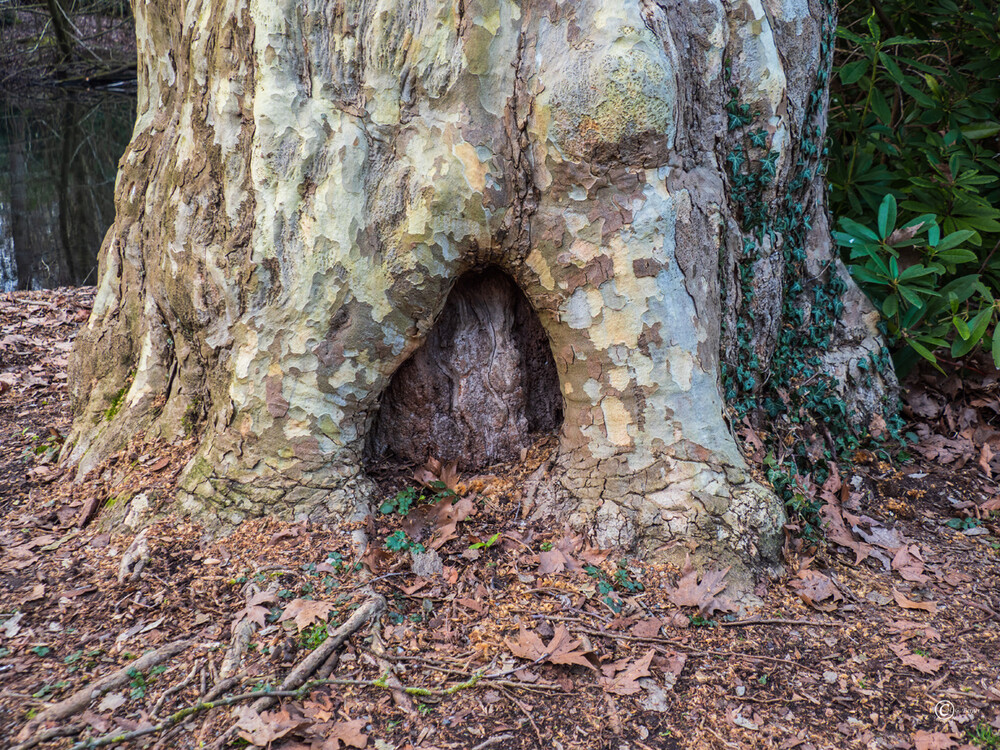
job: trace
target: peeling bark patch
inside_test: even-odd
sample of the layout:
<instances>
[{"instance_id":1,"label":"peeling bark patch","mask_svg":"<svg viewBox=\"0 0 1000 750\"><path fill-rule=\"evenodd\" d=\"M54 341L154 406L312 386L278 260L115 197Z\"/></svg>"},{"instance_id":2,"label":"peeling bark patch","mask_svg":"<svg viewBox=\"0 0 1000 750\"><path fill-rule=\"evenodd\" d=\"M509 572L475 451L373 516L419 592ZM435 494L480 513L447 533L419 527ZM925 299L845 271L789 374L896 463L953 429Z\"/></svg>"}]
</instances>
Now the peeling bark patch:
<instances>
[{"instance_id":1,"label":"peeling bark patch","mask_svg":"<svg viewBox=\"0 0 1000 750\"><path fill-rule=\"evenodd\" d=\"M529 303L511 279L496 268L464 275L456 284L424 345L397 370L385 392L369 443L370 457L392 456L411 462L422 462L431 456L445 461L458 460L460 468L471 470L519 458L521 450L531 443L533 433L553 431L562 421L562 401L555 365L546 335Z\"/></svg>"}]
</instances>

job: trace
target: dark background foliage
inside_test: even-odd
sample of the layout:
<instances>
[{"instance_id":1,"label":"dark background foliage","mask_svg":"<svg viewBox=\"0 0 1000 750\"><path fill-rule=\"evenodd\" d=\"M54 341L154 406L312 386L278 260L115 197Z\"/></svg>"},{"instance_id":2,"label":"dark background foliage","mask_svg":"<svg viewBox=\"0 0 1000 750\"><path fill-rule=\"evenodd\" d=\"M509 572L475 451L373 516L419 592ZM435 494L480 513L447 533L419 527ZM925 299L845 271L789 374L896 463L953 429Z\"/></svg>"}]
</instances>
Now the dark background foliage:
<instances>
[{"instance_id":1,"label":"dark background foliage","mask_svg":"<svg viewBox=\"0 0 1000 750\"><path fill-rule=\"evenodd\" d=\"M936 363L941 353L962 359L982 345L1000 365L1000 335L996 335L1000 284L1000 12L994 0L854 0L842 6L832 89L828 175L831 210L841 231L836 234L852 273L881 311L900 374L904 376L921 356Z\"/></svg>"}]
</instances>

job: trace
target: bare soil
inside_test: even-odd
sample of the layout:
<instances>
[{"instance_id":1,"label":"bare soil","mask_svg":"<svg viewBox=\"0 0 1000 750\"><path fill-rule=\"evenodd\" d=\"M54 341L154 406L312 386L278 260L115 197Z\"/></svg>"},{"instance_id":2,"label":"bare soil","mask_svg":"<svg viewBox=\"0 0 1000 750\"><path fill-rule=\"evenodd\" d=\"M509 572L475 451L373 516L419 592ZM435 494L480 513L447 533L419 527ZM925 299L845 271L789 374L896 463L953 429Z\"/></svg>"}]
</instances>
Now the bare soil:
<instances>
[{"instance_id":1,"label":"bare soil","mask_svg":"<svg viewBox=\"0 0 1000 750\"><path fill-rule=\"evenodd\" d=\"M174 513L172 487L195 443L194 436L171 444L136 442L79 482L55 462L70 420L66 389L66 354L92 300L92 288L9 294L0 301L0 745L10 747L52 729L62 733L37 747L145 746L149 747L396 748L943 748L1000 746L1000 499L983 446L995 396L984 373L974 398L987 402L966 414L969 393L919 389L940 406L913 417L922 441L906 464L860 453L850 476L835 477L819 488L829 525L824 543L788 537L785 577L760 582L753 603L726 599L724 571L697 572L644 564L619 550L599 550L555 521L531 522L532 488L547 465L553 441L541 440L519 461L470 477L434 464L412 475L396 467L379 472L386 502L361 529L261 519L246 522L228 537L213 539L198 525ZM384 597L385 611L358 629L338 651L329 681L256 712L246 695L273 689L363 603ZM933 462L926 451L959 433L941 416L951 403L971 426L972 459ZM124 680L60 721L38 722L53 705L124 667ZM139 657L178 640L180 652L148 670L128 669ZM369 544L361 551L350 543L352 530L366 531ZM202 703L201 709L183 722L174 712ZM246 648L234 667L231 657L242 632ZM231 705L204 706L208 694ZM132 731L134 741L112 739Z\"/></svg>"}]
</instances>

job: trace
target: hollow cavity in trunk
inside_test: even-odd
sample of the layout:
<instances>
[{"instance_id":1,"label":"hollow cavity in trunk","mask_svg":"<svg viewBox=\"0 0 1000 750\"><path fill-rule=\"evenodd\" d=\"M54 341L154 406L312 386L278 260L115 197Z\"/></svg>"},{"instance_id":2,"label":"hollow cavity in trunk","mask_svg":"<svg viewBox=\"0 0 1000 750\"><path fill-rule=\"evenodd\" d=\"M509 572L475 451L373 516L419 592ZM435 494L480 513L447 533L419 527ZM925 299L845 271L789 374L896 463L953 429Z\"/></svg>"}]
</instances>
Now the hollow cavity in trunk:
<instances>
[{"instance_id":1,"label":"hollow cavity in trunk","mask_svg":"<svg viewBox=\"0 0 1000 750\"><path fill-rule=\"evenodd\" d=\"M531 305L510 277L495 267L465 274L457 281L427 340L396 372L382 397L381 407L372 430L369 453L372 458L390 456L409 462L422 463L430 456L446 462L456 460L462 470L476 470L493 464L517 459L537 434L554 431L562 422L562 403L557 372L545 332Z\"/></svg>"}]
</instances>

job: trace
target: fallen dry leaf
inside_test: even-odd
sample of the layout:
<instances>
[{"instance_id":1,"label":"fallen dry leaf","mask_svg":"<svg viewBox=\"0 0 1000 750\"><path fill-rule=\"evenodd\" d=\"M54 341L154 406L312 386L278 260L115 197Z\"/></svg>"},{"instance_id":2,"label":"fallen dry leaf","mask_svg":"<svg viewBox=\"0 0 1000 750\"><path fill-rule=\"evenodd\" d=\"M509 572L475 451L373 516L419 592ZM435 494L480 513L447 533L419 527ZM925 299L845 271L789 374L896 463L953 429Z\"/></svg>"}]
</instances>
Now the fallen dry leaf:
<instances>
[{"instance_id":1,"label":"fallen dry leaf","mask_svg":"<svg viewBox=\"0 0 1000 750\"><path fill-rule=\"evenodd\" d=\"M455 492L458 486L459 474L457 470L457 460L444 464L431 456L423 468L419 469L413 474L413 478L423 485L432 489L447 489Z\"/></svg>"},{"instance_id":2,"label":"fallen dry leaf","mask_svg":"<svg viewBox=\"0 0 1000 750\"><path fill-rule=\"evenodd\" d=\"M552 575L560 573L566 569L567 559L562 551L558 549L554 549L547 551L543 551L539 553L539 565L537 571L538 575Z\"/></svg>"},{"instance_id":3,"label":"fallen dry leaf","mask_svg":"<svg viewBox=\"0 0 1000 750\"><path fill-rule=\"evenodd\" d=\"M300 719L293 719L286 710L259 714L250 707L244 706L239 711L237 725L239 729L239 736L254 746L265 747L296 729L311 722Z\"/></svg>"},{"instance_id":4,"label":"fallen dry leaf","mask_svg":"<svg viewBox=\"0 0 1000 750\"><path fill-rule=\"evenodd\" d=\"M96 710L103 712L108 711L112 712L126 703L126 699L122 693L107 693L102 699L98 705Z\"/></svg>"},{"instance_id":5,"label":"fallen dry leaf","mask_svg":"<svg viewBox=\"0 0 1000 750\"><path fill-rule=\"evenodd\" d=\"M994 455L989 443L983 443L978 463L983 470L987 477L992 478L992 471L990 464Z\"/></svg>"},{"instance_id":6,"label":"fallen dry leaf","mask_svg":"<svg viewBox=\"0 0 1000 750\"><path fill-rule=\"evenodd\" d=\"M649 667L655 653L654 649L649 649L643 656L631 663L628 659L623 659L608 665L604 665L601 670L604 675L599 681L600 685L606 692L622 696L633 695L643 690L638 682L639 678L650 676Z\"/></svg>"},{"instance_id":7,"label":"fallen dry leaf","mask_svg":"<svg viewBox=\"0 0 1000 750\"><path fill-rule=\"evenodd\" d=\"M843 600L843 596L832 580L827 576L817 571L805 569L798 572L798 580L794 580L789 583L790 587L794 589L805 603L819 611L828 612L834 611L838 607L837 603Z\"/></svg>"},{"instance_id":8,"label":"fallen dry leaf","mask_svg":"<svg viewBox=\"0 0 1000 750\"><path fill-rule=\"evenodd\" d=\"M925 674L932 674L937 672L943 665L944 661L931 658L910 652L904 643L890 645L890 649L898 656L905 665L910 666Z\"/></svg>"},{"instance_id":9,"label":"fallen dry leaf","mask_svg":"<svg viewBox=\"0 0 1000 750\"><path fill-rule=\"evenodd\" d=\"M362 733L367 721L363 719L337 722L336 724L323 726L325 739L322 745L322 750L337 750L342 746L346 747L361 748L367 747L368 736Z\"/></svg>"},{"instance_id":10,"label":"fallen dry leaf","mask_svg":"<svg viewBox=\"0 0 1000 750\"><path fill-rule=\"evenodd\" d=\"M555 664L576 664L596 671L596 667L591 660L590 651L582 648L582 642L572 640L568 631L564 625L560 625L555 629L553 637L546 646L534 631L529 631L521 625L517 642L507 639L507 644L514 655L533 662L538 661L545 661Z\"/></svg>"},{"instance_id":11,"label":"fallen dry leaf","mask_svg":"<svg viewBox=\"0 0 1000 750\"><path fill-rule=\"evenodd\" d=\"M158 472L170 465L171 461L170 457L163 457L150 466L149 470L153 472Z\"/></svg>"},{"instance_id":12,"label":"fallen dry leaf","mask_svg":"<svg viewBox=\"0 0 1000 750\"><path fill-rule=\"evenodd\" d=\"M447 497L435 504L427 507L428 519L437 528L428 545L432 549L437 550L446 542L457 537L457 526L474 512L475 508L473 496L469 495L452 502L452 498Z\"/></svg>"},{"instance_id":13,"label":"fallen dry leaf","mask_svg":"<svg viewBox=\"0 0 1000 750\"><path fill-rule=\"evenodd\" d=\"M275 593L268 591L260 592L251 597L244 608L238 611L232 620L231 629L235 630L244 619L247 619L261 627L265 626L265 619L270 610L269 608L263 605L267 603L276 601Z\"/></svg>"},{"instance_id":14,"label":"fallen dry leaf","mask_svg":"<svg viewBox=\"0 0 1000 750\"><path fill-rule=\"evenodd\" d=\"M915 733L914 738L915 750L947 750L956 747L957 743L949 735L938 732L927 732L920 730Z\"/></svg>"},{"instance_id":15,"label":"fallen dry leaf","mask_svg":"<svg viewBox=\"0 0 1000 750\"><path fill-rule=\"evenodd\" d=\"M716 597L725 587L724 579L730 568L719 571L706 571L699 583L697 574L688 557L682 570L682 576L677 585L669 594L670 600L679 607L688 606L696 606L703 615L709 615L716 611L734 611L734 606L726 597Z\"/></svg>"},{"instance_id":16,"label":"fallen dry leaf","mask_svg":"<svg viewBox=\"0 0 1000 750\"><path fill-rule=\"evenodd\" d=\"M664 623L661 619L655 618L646 618L635 623L630 630L631 635L638 637L654 637L658 636Z\"/></svg>"},{"instance_id":17,"label":"fallen dry leaf","mask_svg":"<svg viewBox=\"0 0 1000 750\"><path fill-rule=\"evenodd\" d=\"M930 581L929 576L923 573L924 562L916 545L903 545L897 551L892 561L892 566L901 576L905 580L922 584Z\"/></svg>"},{"instance_id":18,"label":"fallen dry leaf","mask_svg":"<svg viewBox=\"0 0 1000 750\"><path fill-rule=\"evenodd\" d=\"M937 609L936 603L932 601L919 602L908 599L903 593L893 587L893 596L898 605L907 609L914 609L926 611L931 614L935 614Z\"/></svg>"},{"instance_id":19,"label":"fallen dry leaf","mask_svg":"<svg viewBox=\"0 0 1000 750\"><path fill-rule=\"evenodd\" d=\"M293 620L299 633L316 622L325 623L331 611L336 607L335 603L297 598L289 602L278 622Z\"/></svg>"}]
</instances>

